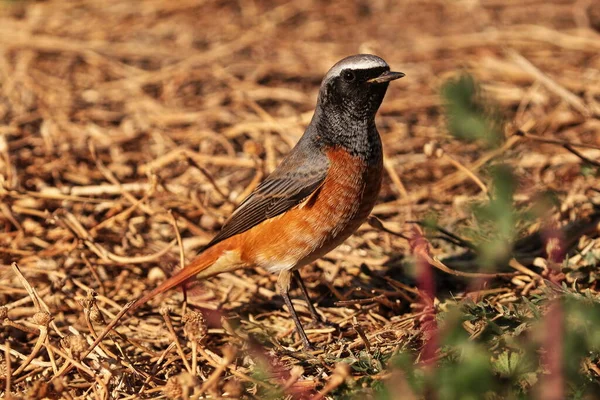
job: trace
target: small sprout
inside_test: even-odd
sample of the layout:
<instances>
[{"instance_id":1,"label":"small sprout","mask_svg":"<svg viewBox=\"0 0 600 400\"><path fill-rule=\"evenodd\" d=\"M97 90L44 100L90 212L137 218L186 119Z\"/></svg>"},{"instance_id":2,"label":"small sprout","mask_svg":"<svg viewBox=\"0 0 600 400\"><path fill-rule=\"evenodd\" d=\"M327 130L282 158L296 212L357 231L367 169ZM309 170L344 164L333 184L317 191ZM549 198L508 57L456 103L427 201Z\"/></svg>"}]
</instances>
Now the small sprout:
<instances>
[{"instance_id":1,"label":"small sprout","mask_svg":"<svg viewBox=\"0 0 600 400\"><path fill-rule=\"evenodd\" d=\"M33 319L36 324L47 327L50 322L52 321L52 317L49 313L44 311L39 311L41 312L38 312L33 315Z\"/></svg>"},{"instance_id":2,"label":"small sprout","mask_svg":"<svg viewBox=\"0 0 600 400\"><path fill-rule=\"evenodd\" d=\"M79 335L66 335L61 341L61 345L71 356L77 360L81 360L81 355L87 351L88 345L86 339Z\"/></svg>"},{"instance_id":3,"label":"small sprout","mask_svg":"<svg viewBox=\"0 0 600 400\"><path fill-rule=\"evenodd\" d=\"M186 399L191 397L189 396L193 393L193 389L199 385L196 378L187 372L183 372L177 376L173 376L168 379L167 384L163 388L163 392L167 398L172 399Z\"/></svg>"},{"instance_id":4,"label":"small sprout","mask_svg":"<svg viewBox=\"0 0 600 400\"><path fill-rule=\"evenodd\" d=\"M96 304L94 302L94 304L89 313L90 320L95 323L100 324L105 324L105 319L104 321L103 315Z\"/></svg>"},{"instance_id":5,"label":"small sprout","mask_svg":"<svg viewBox=\"0 0 600 400\"><path fill-rule=\"evenodd\" d=\"M95 303L95 298L96 294L94 290L89 290L87 293L86 297L82 299L79 299L79 303L84 310L89 311Z\"/></svg>"},{"instance_id":6,"label":"small sprout","mask_svg":"<svg viewBox=\"0 0 600 400\"><path fill-rule=\"evenodd\" d=\"M92 322L100 324L104 324L105 322L103 316L98 307L96 303L96 299L97 293L93 290L89 290L85 299L80 299L79 302L83 309L86 314Z\"/></svg>"},{"instance_id":7,"label":"small sprout","mask_svg":"<svg viewBox=\"0 0 600 400\"><path fill-rule=\"evenodd\" d=\"M184 332L188 339L193 342L200 343L205 337L207 333L207 329L204 317L202 313L192 310L188 310L183 317L181 321L185 324L184 327Z\"/></svg>"}]
</instances>

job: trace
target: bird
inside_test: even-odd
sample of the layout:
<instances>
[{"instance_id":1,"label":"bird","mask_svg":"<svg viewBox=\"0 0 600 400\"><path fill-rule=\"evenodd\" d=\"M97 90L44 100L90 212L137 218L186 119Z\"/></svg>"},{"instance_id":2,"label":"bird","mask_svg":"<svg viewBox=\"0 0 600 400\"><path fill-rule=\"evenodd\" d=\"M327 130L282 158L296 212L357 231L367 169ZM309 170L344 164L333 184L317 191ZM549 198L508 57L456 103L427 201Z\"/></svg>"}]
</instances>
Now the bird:
<instances>
[{"instance_id":1,"label":"bird","mask_svg":"<svg viewBox=\"0 0 600 400\"><path fill-rule=\"evenodd\" d=\"M331 67L321 82L314 114L302 137L276 168L233 212L216 235L190 263L134 302L130 310L134 310L154 297L194 278L203 279L222 273L240 269L260 267L277 275L277 288L295 324L296 330L305 349L313 349L289 296L292 276L301 289L314 319L319 319L298 270L327 254L351 236L368 217L374 207L381 187L383 172L383 155L381 139L375 124L375 116L384 98L390 82L403 77L404 73L391 71L389 65L380 57L369 54L358 54L344 58Z\"/></svg>"}]
</instances>

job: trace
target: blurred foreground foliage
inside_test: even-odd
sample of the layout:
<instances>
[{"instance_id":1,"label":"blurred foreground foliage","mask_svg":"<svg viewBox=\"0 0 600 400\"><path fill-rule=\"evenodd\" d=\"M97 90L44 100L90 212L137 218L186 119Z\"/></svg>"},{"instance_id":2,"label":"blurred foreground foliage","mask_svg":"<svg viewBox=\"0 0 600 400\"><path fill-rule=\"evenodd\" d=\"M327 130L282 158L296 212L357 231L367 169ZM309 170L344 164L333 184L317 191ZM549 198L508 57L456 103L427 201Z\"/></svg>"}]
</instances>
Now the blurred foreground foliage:
<instances>
[{"instance_id":1,"label":"blurred foreground foliage","mask_svg":"<svg viewBox=\"0 0 600 400\"><path fill-rule=\"evenodd\" d=\"M596 380L584 371L586 363L599 361L600 357L600 302L586 294L579 294L565 288L559 293L553 293L530 300L523 298L499 309L485 301L476 303L467 301L449 306L447 311L438 314L443 341L439 351L440 357L435 367L423 367L415 357L415 353L401 352L390 360L390 367L398 371L395 376L406 380L412 392L410 396L396 391L397 384L389 384L377 393L376 399L429 398L432 394L438 399L517 399L544 398L542 385L549 385L547 366L544 362L546 350L542 345L549 334L564 338L559 349L563 375L565 399L596 399L599 388ZM551 301L560 305L564 319L561 324L564 332L556 332L545 329L547 323L544 311ZM464 327L465 322L477 325L479 329L476 335L468 334Z\"/></svg>"},{"instance_id":2,"label":"blurred foreground foliage","mask_svg":"<svg viewBox=\"0 0 600 400\"><path fill-rule=\"evenodd\" d=\"M600 385L588 366L597 364L600 359L600 301L589 291L582 292L561 282L544 279L545 287L540 295L522 296L515 293L516 301L503 304L490 302L482 296L466 297L460 300L450 299L438 304L435 311L439 345L434 363L421 360L423 348L402 348L381 367L381 360L365 352L353 359L346 360L355 368L368 364L366 359L379 366L370 372L374 377L383 370L390 376L384 380L362 378L362 388L343 386L338 389L336 398L358 398L373 397L380 400L435 398L452 400L505 399L545 399L549 398L590 399L600 398ZM518 178L507 163L497 162L488 169L489 198L471 208L472 222L466 230L471 240L464 243L474 251L480 272L493 272L506 267L513 254L521 227L535 222L533 212L525 212L516 208L513 200ZM457 139L481 144L485 148L496 148L504 142L503 123L494 106L486 102L474 79L467 74L447 82L442 89L442 96L445 101L448 131ZM438 222L432 219L423 223L429 231L436 229ZM528 209L548 209L551 202L542 202ZM569 269L566 260L561 266L559 261L555 273ZM558 369L551 367L552 360L558 360ZM598 260L589 258L594 266ZM534 215L541 219L542 212ZM548 392L558 387L558 392Z\"/></svg>"}]
</instances>

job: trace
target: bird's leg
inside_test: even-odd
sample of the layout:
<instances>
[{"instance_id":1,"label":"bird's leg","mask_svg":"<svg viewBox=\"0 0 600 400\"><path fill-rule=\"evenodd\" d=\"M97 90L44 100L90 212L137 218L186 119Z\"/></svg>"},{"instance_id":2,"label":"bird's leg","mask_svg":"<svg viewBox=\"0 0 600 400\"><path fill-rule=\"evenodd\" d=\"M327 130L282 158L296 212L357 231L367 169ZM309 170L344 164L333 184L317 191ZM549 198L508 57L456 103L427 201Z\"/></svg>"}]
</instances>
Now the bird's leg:
<instances>
[{"instance_id":1,"label":"bird's leg","mask_svg":"<svg viewBox=\"0 0 600 400\"><path fill-rule=\"evenodd\" d=\"M309 294L305 285L298 270L294 270L293 275L296 281L302 292L314 322L314 323L318 323L323 322L322 318L318 313L311 300Z\"/></svg>"},{"instance_id":2,"label":"bird's leg","mask_svg":"<svg viewBox=\"0 0 600 400\"><path fill-rule=\"evenodd\" d=\"M312 346L309 341L305 333L301 323L289 296L290 283L292 274L290 270L285 270L280 272L277 283L279 290L279 292L283 299L296 326L296 329L303 343L305 349L308 350L312 349Z\"/></svg>"}]
</instances>

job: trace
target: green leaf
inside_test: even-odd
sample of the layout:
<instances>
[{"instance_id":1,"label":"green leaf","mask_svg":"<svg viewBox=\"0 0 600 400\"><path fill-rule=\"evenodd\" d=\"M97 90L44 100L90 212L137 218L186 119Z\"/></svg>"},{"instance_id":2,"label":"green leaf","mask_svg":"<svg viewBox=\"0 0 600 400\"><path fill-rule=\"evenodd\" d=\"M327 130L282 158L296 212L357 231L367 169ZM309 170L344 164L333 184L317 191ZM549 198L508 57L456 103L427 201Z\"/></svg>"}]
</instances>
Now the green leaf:
<instances>
[{"instance_id":1,"label":"green leaf","mask_svg":"<svg viewBox=\"0 0 600 400\"><path fill-rule=\"evenodd\" d=\"M481 141L490 147L497 147L503 142L502 123L494 107L484 101L482 97L479 89L472 76L464 74L457 78L449 80L443 85L441 90L442 96L445 102L445 108L449 132L458 139L469 141Z\"/></svg>"}]
</instances>

